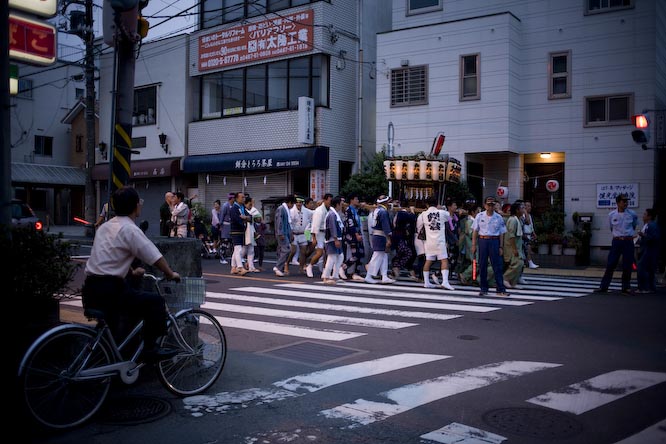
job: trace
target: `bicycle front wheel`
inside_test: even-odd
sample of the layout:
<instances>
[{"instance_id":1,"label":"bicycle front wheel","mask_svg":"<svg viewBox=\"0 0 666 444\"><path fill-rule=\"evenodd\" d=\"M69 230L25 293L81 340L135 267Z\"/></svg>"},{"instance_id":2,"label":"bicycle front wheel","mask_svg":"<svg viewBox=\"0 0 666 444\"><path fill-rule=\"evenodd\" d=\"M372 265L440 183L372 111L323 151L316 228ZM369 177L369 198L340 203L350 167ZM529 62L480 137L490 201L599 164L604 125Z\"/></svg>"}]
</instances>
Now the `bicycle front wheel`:
<instances>
[{"instance_id":1,"label":"bicycle front wheel","mask_svg":"<svg viewBox=\"0 0 666 444\"><path fill-rule=\"evenodd\" d=\"M42 337L41 341L31 348L24 359L21 374L25 404L32 416L41 424L50 428L62 429L77 426L91 418L101 407L110 387L111 377L89 378L85 379L76 377L80 371L112 363L112 356L104 342L100 342L93 350L96 332L88 328L70 325L69 328L60 328Z\"/></svg>"},{"instance_id":2,"label":"bicycle front wheel","mask_svg":"<svg viewBox=\"0 0 666 444\"><path fill-rule=\"evenodd\" d=\"M171 359L159 362L157 367L160 379L169 391L180 396L185 396L199 394L213 385L220 375L224 366L227 352L226 339L221 326L214 316L202 310L195 309L181 313L177 316L175 325L170 326L168 335L162 340L162 347L179 350L178 355Z\"/></svg>"}]
</instances>

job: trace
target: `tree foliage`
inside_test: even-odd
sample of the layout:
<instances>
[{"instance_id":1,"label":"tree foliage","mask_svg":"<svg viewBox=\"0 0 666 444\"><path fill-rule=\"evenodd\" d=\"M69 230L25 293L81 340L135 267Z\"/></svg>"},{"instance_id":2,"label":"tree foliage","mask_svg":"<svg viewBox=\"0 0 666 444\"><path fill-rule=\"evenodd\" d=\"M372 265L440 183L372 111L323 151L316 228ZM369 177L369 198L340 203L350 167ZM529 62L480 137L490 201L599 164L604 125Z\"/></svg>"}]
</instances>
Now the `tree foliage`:
<instances>
[{"instance_id":1,"label":"tree foliage","mask_svg":"<svg viewBox=\"0 0 666 444\"><path fill-rule=\"evenodd\" d=\"M364 165L362 172L352 175L348 181L343 186L340 191L341 195L346 196L350 194L357 194L363 200L374 200L377 196L388 193L388 180L386 179L383 162L384 162L384 154L380 152L376 154L369 162Z\"/></svg>"}]
</instances>

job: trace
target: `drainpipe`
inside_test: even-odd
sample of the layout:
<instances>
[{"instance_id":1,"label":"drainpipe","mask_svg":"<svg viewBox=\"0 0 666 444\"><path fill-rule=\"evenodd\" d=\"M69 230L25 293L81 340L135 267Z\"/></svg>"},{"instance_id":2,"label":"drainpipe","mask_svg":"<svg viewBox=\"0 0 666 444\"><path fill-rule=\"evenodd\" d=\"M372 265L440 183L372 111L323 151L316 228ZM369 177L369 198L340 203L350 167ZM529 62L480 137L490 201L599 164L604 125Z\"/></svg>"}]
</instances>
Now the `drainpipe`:
<instances>
[{"instance_id":1,"label":"drainpipe","mask_svg":"<svg viewBox=\"0 0 666 444\"><path fill-rule=\"evenodd\" d=\"M357 127L358 135L358 150L357 173L362 173L362 152L363 146L362 142L363 132L363 62L362 31L363 33L362 24L363 1L359 0L357 4L358 9L357 16L358 20L357 24L358 30L358 61L359 59L358 68L358 105L357 109L358 119Z\"/></svg>"}]
</instances>

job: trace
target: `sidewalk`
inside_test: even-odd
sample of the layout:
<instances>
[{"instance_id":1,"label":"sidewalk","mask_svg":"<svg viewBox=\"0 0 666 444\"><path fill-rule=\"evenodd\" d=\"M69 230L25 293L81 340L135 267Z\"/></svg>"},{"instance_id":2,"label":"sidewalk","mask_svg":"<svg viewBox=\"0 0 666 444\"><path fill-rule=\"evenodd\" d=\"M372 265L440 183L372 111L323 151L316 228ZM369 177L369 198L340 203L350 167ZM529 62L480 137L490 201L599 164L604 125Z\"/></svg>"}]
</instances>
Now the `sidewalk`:
<instances>
[{"instance_id":1,"label":"sidewalk","mask_svg":"<svg viewBox=\"0 0 666 444\"><path fill-rule=\"evenodd\" d=\"M601 266L589 266L585 267L560 268L544 267L540 267L537 269L530 269L526 268L524 272L525 276L534 275L563 276L596 278L601 279L604 273L605 268ZM61 232L65 239L87 244L92 242L92 238L86 236L86 227L79 225L72 225L68 226L51 226L47 233L56 235ZM275 252L266 252L266 258L270 260L275 260ZM621 271L615 271L614 278L621 278Z\"/></svg>"}]
</instances>

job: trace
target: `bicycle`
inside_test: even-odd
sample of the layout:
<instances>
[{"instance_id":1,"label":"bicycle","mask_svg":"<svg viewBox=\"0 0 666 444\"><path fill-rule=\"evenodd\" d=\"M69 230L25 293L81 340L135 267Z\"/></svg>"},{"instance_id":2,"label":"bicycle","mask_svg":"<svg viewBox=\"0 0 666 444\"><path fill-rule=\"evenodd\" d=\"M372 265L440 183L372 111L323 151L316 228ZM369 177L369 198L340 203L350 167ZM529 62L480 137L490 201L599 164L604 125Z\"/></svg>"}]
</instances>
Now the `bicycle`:
<instances>
[{"instance_id":1,"label":"bicycle","mask_svg":"<svg viewBox=\"0 0 666 444\"><path fill-rule=\"evenodd\" d=\"M144 345L139 335L144 321L139 322L118 346L102 311L87 308L84 312L86 318L97 321L95 327L78 324L67 324L54 327L40 336L30 347L24 356L19 367L19 379L22 384L23 396L28 411L40 424L49 428L64 429L77 426L87 421L100 410L109 391L112 378L118 375L123 383L132 384L138 379L139 370L147 364L139 359ZM175 357L156 363L159 379L170 392L178 396L189 396L201 393L213 385L222 372L227 355L226 339L223 329L214 316L198 308L205 301L205 284L202 278L182 278L181 283L171 282L148 274L144 275L165 299L168 307L168 332L160 341L161 346L179 351Z\"/></svg>"}]
</instances>

